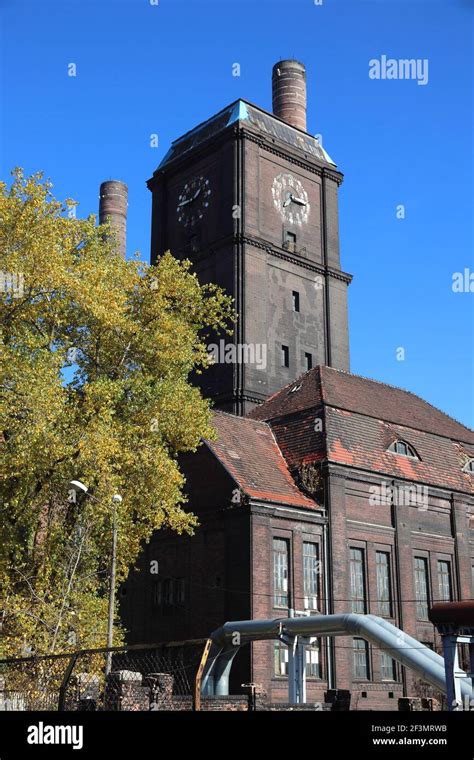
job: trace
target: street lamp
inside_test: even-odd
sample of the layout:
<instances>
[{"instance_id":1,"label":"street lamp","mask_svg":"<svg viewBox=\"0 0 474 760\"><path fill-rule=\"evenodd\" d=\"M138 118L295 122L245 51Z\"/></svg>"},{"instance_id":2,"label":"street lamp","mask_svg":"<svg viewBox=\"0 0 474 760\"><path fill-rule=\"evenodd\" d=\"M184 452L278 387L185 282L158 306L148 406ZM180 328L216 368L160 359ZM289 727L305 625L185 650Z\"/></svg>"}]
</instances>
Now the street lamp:
<instances>
[{"instance_id":1,"label":"street lamp","mask_svg":"<svg viewBox=\"0 0 474 760\"><path fill-rule=\"evenodd\" d=\"M112 546L110 574L108 610L107 641L107 648L110 649L113 645L113 626L115 603L115 589L116 567L117 539L117 530L116 505L122 503L123 500L121 494L114 494L112 498L113 509L112 532ZM88 492L88 488L85 484L77 480L70 480L70 486L81 491L96 501L100 501ZM107 652L105 675L110 673L112 661L112 652Z\"/></svg>"}]
</instances>

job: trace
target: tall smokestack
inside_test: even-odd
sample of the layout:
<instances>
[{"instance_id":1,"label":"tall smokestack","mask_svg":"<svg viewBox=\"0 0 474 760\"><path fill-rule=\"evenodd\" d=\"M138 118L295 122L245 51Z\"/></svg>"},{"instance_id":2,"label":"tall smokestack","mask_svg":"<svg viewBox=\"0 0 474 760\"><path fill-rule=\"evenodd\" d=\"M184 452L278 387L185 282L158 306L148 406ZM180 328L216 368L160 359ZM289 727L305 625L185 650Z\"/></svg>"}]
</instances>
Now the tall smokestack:
<instances>
[{"instance_id":1,"label":"tall smokestack","mask_svg":"<svg viewBox=\"0 0 474 760\"><path fill-rule=\"evenodd\" d=\"M282 60L274 65L272 75L272 105L274 114L293 126L306 131L306 108L307 104L306 89L306 70L303 64L295 60Z\"/></svg>"},{"instance_id":2,"label":"tall smokestack","mask_svg":"<svg viewBox=\"0 0 474 760\"><path fill-rule=\"evenodd\" d=\"M118 245L118 250L124 259L126 256L126 237L127 217L128 195L128 189L126 184L120 181L114 180L104 181L100 186L99 219L99 224L109 223L116 236Z\"/></svg>"}]
</instances>

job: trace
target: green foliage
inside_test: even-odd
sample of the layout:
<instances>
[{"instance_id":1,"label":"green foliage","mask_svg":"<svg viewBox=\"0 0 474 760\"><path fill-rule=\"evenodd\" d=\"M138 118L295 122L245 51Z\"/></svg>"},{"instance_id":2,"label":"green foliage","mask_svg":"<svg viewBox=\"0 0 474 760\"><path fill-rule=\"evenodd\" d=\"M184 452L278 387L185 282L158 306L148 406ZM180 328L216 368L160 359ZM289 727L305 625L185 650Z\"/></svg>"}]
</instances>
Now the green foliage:
<instances>
[{"instance_id":1,"label":"green foliage","mask_svg":"<svg viewBox=\"0 0 474 760\"><path fill-rule=\"evenodd\" d=\"M195 450L202 437L212 437L209 404L188 381L189 373L207 367L206 339L210 331L228 328L231 302L216 286L201 287L187 262L178 262L168 251L152 268L137 260L125 261L116 253L112 234L106 226L96 227L94 216L82 221L71 216L72 201L57 202L40 174L27 178L17 169L11 187L0 184L0 342L0 572L3 654L18 654L27 647L38 653L104 645L106 639L108 566L110 562L112 495L119 492L124 499L118 507L118 582L122 581L138 555L141 543L165 525L180 533L192 533L197 519L184 510L183 479L176 460L179 452ZM71 478L85 482L94 498L76 496L68 490Z\"/></svg>"}]
</instances>

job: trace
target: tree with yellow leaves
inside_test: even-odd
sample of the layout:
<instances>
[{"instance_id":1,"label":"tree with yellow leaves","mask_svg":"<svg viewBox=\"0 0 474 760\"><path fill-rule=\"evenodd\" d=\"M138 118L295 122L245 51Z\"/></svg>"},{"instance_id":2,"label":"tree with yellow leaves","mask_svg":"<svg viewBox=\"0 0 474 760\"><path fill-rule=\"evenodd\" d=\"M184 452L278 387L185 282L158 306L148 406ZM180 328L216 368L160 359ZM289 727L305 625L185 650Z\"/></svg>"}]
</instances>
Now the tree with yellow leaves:
<instances>
[{"instance_id":1,"label":"tree with yellow leaves","mask_svg":"<svg viewBox=\"0 0 474 760\"><path fill-rule=\"evenodd\" d=\"M209 404L188 380L191 371L202 371L208 364L206 336L229 327L230 301L216 286L200 286L188 262L179 262L168 252L153 267L136 260L124 261L116 251L110 228L96 227L94 216L82 221L71 216L72 201L58 202L40 174L26 178L17 169L11 187L0 183L0 565L2 654L42 653L105 645L107 622L107 590L112 528L112 495L119 492L124 500L117 506L118 544L117 584L124 579L139 552L141 543L162 527L192 534L196 519L184 510L183 481L177 459L179 452L194 451L203 437L212 437ZM75 477L86 483L93 498L77 498L68 483Z\"/></svg>"}]
</instances>

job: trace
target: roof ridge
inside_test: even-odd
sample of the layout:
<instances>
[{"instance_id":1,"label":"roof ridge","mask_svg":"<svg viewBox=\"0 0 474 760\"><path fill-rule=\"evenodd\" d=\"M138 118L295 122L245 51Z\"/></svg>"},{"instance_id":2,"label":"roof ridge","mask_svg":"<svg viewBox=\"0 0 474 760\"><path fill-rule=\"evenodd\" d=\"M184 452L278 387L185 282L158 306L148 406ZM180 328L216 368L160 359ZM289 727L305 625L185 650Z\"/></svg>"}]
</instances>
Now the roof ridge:
<instances>
[{"instance_id":1,"label":"roof ridge","mask_svg":"<svg viewBox=\"0 0 474 760\"><path fill-rule=\"evenodd\" d=\"M237 415L233 413L221 410L215 409L211 409L212 413L215 414L230 417L233 419L241 420L253 423L262 424L269 427L268 423L264 420L260 420L256 419L246 416Z\"/></svg>"},{"instance_id":2,"label":"roof ridge","mask_svg":"<svg viewBox=\"0 0 474 760\"><path fill-rule=\"evenodd\" d=\"M320 368L323 365L317 365L311 369L304 372L297 377L292 380L264 400L262 405L270 401L277 396L283 393L283 391L291 386L298 384L298 381L303 378L312 374L316 374L316 370Z\"/></svg>"},{"instance_id":3,"label":"roof ridge","mask_svg":"<svg viewBox=\"0 0 474 760\"><path fill-rule=\"evenodd\" d=\"M383 381L349 372L348 371L325 365L317 365L318 367L350 376L355 377L393 389L401 391L410 395L426 404L436 411L442 414L447 418L459 425L471 433L474 433L474 429L469 428L468 426L458 420L432 404L414 392L404 388L387 383ZM451 436L442 436L447 437L451 438Z\"/></svg>"}]
</instances>

